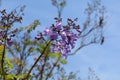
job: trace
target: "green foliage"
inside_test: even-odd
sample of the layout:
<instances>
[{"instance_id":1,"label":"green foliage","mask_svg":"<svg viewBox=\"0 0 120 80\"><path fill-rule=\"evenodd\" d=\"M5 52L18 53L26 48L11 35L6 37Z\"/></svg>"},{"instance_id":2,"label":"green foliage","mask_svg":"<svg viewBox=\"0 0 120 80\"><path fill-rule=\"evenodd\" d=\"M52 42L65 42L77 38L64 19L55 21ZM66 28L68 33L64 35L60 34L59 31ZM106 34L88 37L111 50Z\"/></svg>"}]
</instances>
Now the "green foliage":
<instances>
[{"instance_id":1,"label":"green foliage","mask_svg":"<svg viewBox=\"0 0 120 80\"><path fill-rule=\"evenodd\" d=\"M30 47L28 51L30 52L34 52L35 50L35 48L34 47Z\"/></svg>"},{"instance_id":2,"label":"green foliage","mask_svg":"<svg viewBox=\"0 0 120 80\"><path fill-rule=\"evenodd\" d=\"M20 45L19 47L20 43L15 43L14 45L14 49L18 52L22 51L21 50ZM8 50L11 52L13 51Z\"/></svg>"},{"instance_id":3,"label":"green foliage","mask_svg":"<svg viewBox=\"0 0 120 80\"><path fill-rule=\"evenodd\" d=\"M15 77L17 77L13 74L8 74L7 76L6 74L6 79L9 80L14 80Z\"/></svg>"},{"instance_id":4,"label":"green foliage","mask_svg":"<svg viewBox=\"0 0 120 80\"><path fill-rule=\"evenodd\" d=\"M66 4L66 2L64 1L60 3L60 6L64 7Z\"/></svg>"},{"instance_id":5,"label":"green foliage","mask_svg":"<svg viewBox=\"0 0 120 80\"><path fill-rule=\"evenodd\" d=\"M4 59L5 63L4 61L4 68L7 74L8 73L13 67L13 65L9 57L5 56ZM6 79L9 80L13 79L14 78L14 74L8 74L6 75ZM2 76L1 77L2 73L1 63L0 64L0 79ZM1 62L2 58L2 52L0 52L0 62Z\"/></svg>"},{"instance_id":6,"label":"green foliage","mask_svg":"<svg viewBox=\"0 0 120 80\"><path fill-rule=\"evenodd\" d=\"M29 45L31 43L30 39L27 39L26 41L26 45Z\"/></svg>"},{"instance_id":7,"label":"green foliage","mask_svg":"<svg viewBox=\"0 0 120 80\"><path fill-rule=\"evenodd\" d=\"M27 27L27 32L30 33L33 29L34 31L37 26L38 25L42 24L38 21L40 20L35 20L33 24L29 25L28 29Z\"/></svg>"},{"instance_id":8,"label":"green foliage","mask_svg":"<svg viewBox=\"0 0 120 80\"><path fill-rule=\"evenodd\" d=\"M13 64L11 62L9 57L5 56L5 60L4 67L5 67L9 70L11 70L13 68ZM2 53L0 53L0 62L2 58ZM1 63L0 65L1 66ZM1 71L1 68L0 69Z\"/></svg>"},{"instance_id":9,"label":"green foliage","mask_svg":"<svg viewBox=\"0 0 120 80\"><path fill-rule=\"evenodd\" d=\"M37 45L39 46L35 49L39 52L42 52L45 47L45 44L43 43L41 43Z\"/></svg>"},{"instance_id":10,"label":"green foliage","mask_svg":"<svg viewBox=\"0 0 120 80\"><path fill-rule=\"evenodd\" d=\"M50 55L48 56L56 60L59 58L60 58L59 61L59 62L63 64L67 64L67 60L63 58L63 56L58 52L54 53L50 53L47 55Z\"/></svg>"},{"instance_id":11,"label":"green foliage","mask_svg":"<svg viewBox=\"0 0 120 80\"><path fill-rule=\"evenodd\" d=\"M57 58L63 56L58 52L56 53L50 53L48 54L50 58L51 57L57 59L59 59Z\"/></svg>"},{"instance_id":12,"label":"green foliage","mask_svg":"<svg viewBox=\"0 0 120 80\"><path fill-rule=\"evenodd\" d=\"M10 57L5 56L7 57L5 57L6 65L9 69L12 69L13 67L13 65L9 58Z\"/></svg>"},{"instance_id":13,"label":"green foliage","mask_svg":"<svg viewBox=\"0 0 120 80\"><path fill-rule=\"evenodd\" d=\"M67 64L67 60L66 59L62 59L59 61L63 64Z\"/></svg>"},{"instance_id":14,"label":"green foliage","mask_svg":"<svg viewBox=\"0 0 120 80\"><path fill-rule=\"evenodd\" d=\"M6 77L7 80L22 80L25 76L27 74L22 73L24 74L20 74L16 76L15 74L7 74ZM32 75L31 77L30 75L29 79L26 80L31 80Z\"/></svg>"}]
</instances>

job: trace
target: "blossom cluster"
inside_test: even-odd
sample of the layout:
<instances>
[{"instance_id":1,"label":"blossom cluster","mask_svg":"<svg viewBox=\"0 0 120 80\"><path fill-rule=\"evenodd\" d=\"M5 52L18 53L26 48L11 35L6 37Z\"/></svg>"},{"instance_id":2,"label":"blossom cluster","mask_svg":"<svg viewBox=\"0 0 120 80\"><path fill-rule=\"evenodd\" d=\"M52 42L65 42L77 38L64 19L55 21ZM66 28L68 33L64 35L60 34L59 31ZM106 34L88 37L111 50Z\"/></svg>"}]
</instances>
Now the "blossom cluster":
<instances>
[{"instance_id":1,"label":"blossom cluster","mask_svg":"<svg viewBox=\"0 0 120 80\"><path fill-rule=\"evenodd\" d=\"M4 39L5 41L4 37L5 39L5 35L6 37L6 41L9 46L12 46L13 42L11 39L12 36L13 38L13 35L11 35L6 36L6 35L6 31L2 30L0 32L0 45L4 44Z\"/></svg>"},{"instance_id":2,"label":"blossom cluster","mask_svg":"<svg viewBox=\"0 0 120 80\"><path fill-rule=\"evenodd\" d=\"M38 40L42 39L45 40L47 36L47 39L50 39L52 42L51 48L53 53L60 52L63 56L67 57L68 53L71 52L71 48L72 50L75 46L75 43L79 37L80 33L81 35L80 26L75 24L76 18L74 21L70 19L67 20L67 25L64 26L62 23L62 20L58 19L56 20L56 24L54 24L48 28L45 29L43 33L40 33L34 38Z\"/></svg>"},{"instance_id":3,"label":"blossom cluster","mask_svg":"<svg viewBox=\"0 0 120 80\"><path fill-rule=\"evenodd\" d=\"M5 9L0 11L0 45L4 44L3 45L7 43L10 46L12 46L13 42L11 39L14 36L14 34L10 34L8 32L12 25L12 27L15 22L20 22L21 23L22 17L16 12L16 10L13 10L12 12L9 13L7 13ZM7 42L5 43L5 42Z\"/></svg>"}]
</instances>

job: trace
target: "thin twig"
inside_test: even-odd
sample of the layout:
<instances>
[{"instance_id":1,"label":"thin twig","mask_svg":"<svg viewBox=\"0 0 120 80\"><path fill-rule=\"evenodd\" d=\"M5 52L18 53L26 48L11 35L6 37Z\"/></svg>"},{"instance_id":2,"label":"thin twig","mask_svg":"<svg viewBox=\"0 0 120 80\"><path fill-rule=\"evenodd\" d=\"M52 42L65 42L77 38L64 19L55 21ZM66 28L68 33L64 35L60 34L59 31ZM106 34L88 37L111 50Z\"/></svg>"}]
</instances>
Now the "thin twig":
<instances>
[{"instance_id":1,"label":"thin twig","mask_svg":"<svg viewBox=\"0 0 120 80\"><path fill-rule=\"evenodd\" d=\"M73 55L81 49L86 46L96 43L96 41L91 41L91 42L84 44L77 48L73 53L72 53L68 55Z\"/></svg>"},{"instance_id":2,"label":"thin twig","mask_svg":"<svg viewBox=\"0 0 120 80\"><path fill-rule=\"evenodd\" d=\"M55 67L59 61L60 59L60 55L57 60L54 64L52 68L48 74L48 75L45 80L49 80L48 79L50 75L50 73L51 75Z\"/></svg>"},{"instance_id":3,"label":"thin twig","mask_svg":"<svg viewBox=\"0 0 120 80\"><path fill-rule=\"evenodd\" d=\"M48 58L48 53L47 53L44 59L44 65L43 63L42 68L40 72L40 80L42 80L43 76L43 72Z\"/></svg>"},{"instance_id":4,"label":"thin twig","mask_svg":"<svg viewBox=\"0 0 120 80\"><path fill-rule=\"evenodd\" d=\"M1 64L2 72L3 80L6 80L5 75L4 66L4 62L5 50L5 45L4 45L2 57Z\"/></svg>"},{"instance_id":5,"label":"thin twig","mask_svg":"<svg viewBox=\"0 0 120 80\"><path fill-rule=\"evenodd\" d=\"M41 58L43 55L48 46L51 42L52 41L49 41L41 54L34 63L33 65L28 72L25 78L21 80L25 80L28 79L29 76L31 72L35 66Z\"/></svg>"}]
</instances>

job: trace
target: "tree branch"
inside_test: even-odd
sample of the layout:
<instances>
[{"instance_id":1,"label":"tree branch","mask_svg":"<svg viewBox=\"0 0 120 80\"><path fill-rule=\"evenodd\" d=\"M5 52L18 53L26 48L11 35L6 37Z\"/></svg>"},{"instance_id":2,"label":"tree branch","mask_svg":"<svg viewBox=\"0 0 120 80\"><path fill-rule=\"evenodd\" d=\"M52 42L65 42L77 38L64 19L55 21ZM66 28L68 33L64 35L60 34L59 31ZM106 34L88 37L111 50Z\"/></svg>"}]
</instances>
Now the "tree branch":
<instances>
[{"instance_id":1,"label":"tree branch","mask_svg":"<svg viewBox=\"0 0 120 80\"><path fill-rule=\"evenodd\" d=\"M4 61L5 57L6 43L7 37L8 27L5 33L4 37L5 41L4 39L4 45L2 57L1 64L2 72L3 80L6 80L5 74L6 76L4 68L4 62L5 60Z\"/></svg>"},{"instance_id":2,"label":"tree branch","mask_svg":"<svg viewBox=\"0 0 120 80\"><path fill-rule=\"evenodd\" d=\"M40 80L44 79L43 78L43 74L44 70L48 57L48 53L47 53L44 59L44 65L43 63L42 68L40 72Z\"/></svg>"},{"instance_id":3,"label":"tree branch","mask_svg":"<svg viewBox=\"0 0 120 80\"><path fill-rule=\"evenodd\" d=\"M59 61L60 57L60 55L57 60L54 64L52 68L48 74L45 80L48 80L49 77L52 73L55 67Z\"/></svg>"},{"instance_id":4,"label":"tree branch","mask_svg":"<svg viewBox=\"0 0 120 80\"><path fill-rule=\"evenodd\" d=\"M41 58L43 55L48 46L51 42L52 41L49 41L44 49L41 54L34 63L33 65L28 72L25 78L21 80L24 80L28 79L29 76L31 72L35 66Z\"/></svg>"}]
</instances>

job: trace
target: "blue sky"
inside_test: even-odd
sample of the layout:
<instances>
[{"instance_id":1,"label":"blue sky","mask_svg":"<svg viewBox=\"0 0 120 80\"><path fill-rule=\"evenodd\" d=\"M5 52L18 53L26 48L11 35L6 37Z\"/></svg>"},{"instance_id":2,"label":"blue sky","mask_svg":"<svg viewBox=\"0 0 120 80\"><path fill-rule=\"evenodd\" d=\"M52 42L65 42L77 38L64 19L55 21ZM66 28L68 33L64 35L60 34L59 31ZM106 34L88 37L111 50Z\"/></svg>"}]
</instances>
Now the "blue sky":
<instances>
[{"instance_id":1,"label":"blue sky","mask_svg":"<svg viewBox=\"0 0 120 80\"><path fill-rule=\"evenodd\" d=\"M86 47L82 49L75 55L68 58L68 63L65 67L67 71L75 71L79 70L83 80L87 80L86 79L88 72L88 67L90 67L94 69L101 80L120 80L120 75L119 77L120 71L120 33L119 29L120 19L120 9L119 11L120 1L118 0L102 0L102 4L106 6L107 10L107 16L106 21L107 19L107 25L106 23L104 32L105 38L105 42L102 46L98 44L99 45L91 45ZM43 30L46 26L47 27L53 23L55 23L54 22L53 18L57 16L56 8L54 8L51 4L50 0L10 0L2 0L2 4L0 8L3 9L3 8L7 8L9 11L14 9L15 7L25 4L26 6L25 12L25 16L23 18L23 24L19 24L18 26L26 26L33 22L35 19L39 19L42 23L42 26L40 26ZM68 0L67 6L65 8L62 16L64 19L64 20L69 17L70 18L74 18L78 17L81 23L84 19L83 18L83 12L87 4L87 1L90 1L88 0Z\"/></svg>"}]
</instances>

